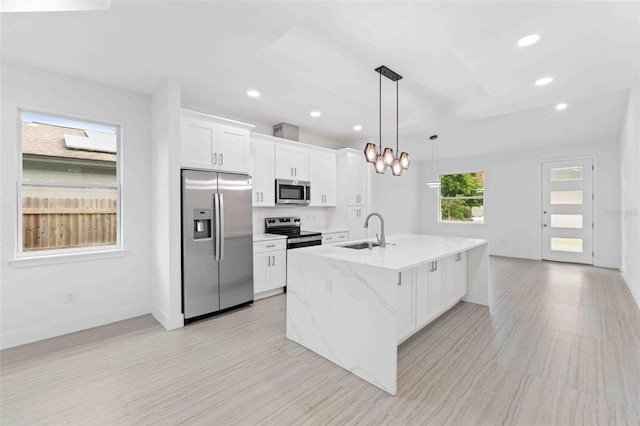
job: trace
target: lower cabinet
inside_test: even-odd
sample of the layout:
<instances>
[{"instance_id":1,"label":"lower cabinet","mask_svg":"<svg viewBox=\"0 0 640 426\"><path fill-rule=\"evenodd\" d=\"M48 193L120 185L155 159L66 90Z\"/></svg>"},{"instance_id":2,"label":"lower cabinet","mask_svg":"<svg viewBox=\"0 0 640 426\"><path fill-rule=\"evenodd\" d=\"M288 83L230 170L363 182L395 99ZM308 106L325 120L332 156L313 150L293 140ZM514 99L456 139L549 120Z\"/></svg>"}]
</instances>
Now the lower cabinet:
<instances>
[{"instance_id":1,"label":"lower cabinet","mask_svg":"<svg viewBox=\"0 0 640 426\"><path fill-rule=\"evenodd\" d=\"M426 325L461 299L467 293L466 266L466 252L462 252L401 273L400 280L397 291L396 329L399 343L404 340Z\"/></svg>"},{"instance_id":2,"label":"lower cabinet","mask_svg":"<svg viewBox=\"0 0 640 426\"><path fill-rule=\"evenodd\" d=\"M286 242L282 240L269 244L259 243L261 244L254 243L254 260L253 264L254 280L254 295L286 286ZM257 250L265 249L268 245L271 250L255 252Z\"/></svg>"}]
</instances>

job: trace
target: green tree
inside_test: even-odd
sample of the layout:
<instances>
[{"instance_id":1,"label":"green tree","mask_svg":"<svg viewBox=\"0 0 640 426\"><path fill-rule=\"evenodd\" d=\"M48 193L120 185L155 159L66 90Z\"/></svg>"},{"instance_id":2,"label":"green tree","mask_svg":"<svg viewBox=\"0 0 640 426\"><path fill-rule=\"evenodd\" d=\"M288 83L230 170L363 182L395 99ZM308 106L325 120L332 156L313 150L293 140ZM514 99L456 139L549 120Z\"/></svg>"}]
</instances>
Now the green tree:
<instances>
[{"instance_id":1,"label":"green tree","mask_svg":"<svg viewBox=\"0 0 640 426\"><path fill-rule=\"evenodd\" d=\"M462 174L441 175L441 184L440 189L442 197L466 197L479 196L483 195L483 176L473 173L460 173ZM448 200L443 199L441 203L441 214L443 220L471 220L472 216L471 211L472 207L483 205L483 200L466 199Z\"/></svg>"}]
</instances>

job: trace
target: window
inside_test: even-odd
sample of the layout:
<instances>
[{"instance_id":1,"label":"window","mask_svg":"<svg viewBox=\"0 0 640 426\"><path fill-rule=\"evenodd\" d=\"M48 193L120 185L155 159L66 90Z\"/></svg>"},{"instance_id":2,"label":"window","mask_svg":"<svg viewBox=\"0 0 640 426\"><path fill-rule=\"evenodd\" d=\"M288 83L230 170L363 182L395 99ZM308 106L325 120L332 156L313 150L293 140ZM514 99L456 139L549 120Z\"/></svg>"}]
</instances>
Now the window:
<instances>
[{"instance_id":1,"label":"window","mask_svg":"<svg viewBox=\"0 0 640 426\"><path fill-rule=\"evenodd\" d=\"M78 121L26 112L20 114L21 122L21 175L18 186L19 217L18 222L18 255L27 255L93 251L120 247L121 236L120 218L121 218L119 157L120 137L119 127Z\"/></svg>"},{"instance_id":2,"label":"window","mask_svg":"<svg viewBox=\"0 0 640 426\"><path fill-rule=\"evenodd\" d=\"M440 175L440 222L453 222L484 223L484 172L475 172L471 173L464 173Z\"/></svg>"}]
</instances>

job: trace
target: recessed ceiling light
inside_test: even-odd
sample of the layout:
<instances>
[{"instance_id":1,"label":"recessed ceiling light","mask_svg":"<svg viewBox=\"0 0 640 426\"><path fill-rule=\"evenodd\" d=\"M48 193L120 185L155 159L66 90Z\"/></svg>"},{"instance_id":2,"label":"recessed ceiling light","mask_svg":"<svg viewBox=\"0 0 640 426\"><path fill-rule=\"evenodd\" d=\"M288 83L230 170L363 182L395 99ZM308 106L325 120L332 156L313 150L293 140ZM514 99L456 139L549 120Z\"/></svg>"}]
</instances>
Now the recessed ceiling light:
<instances>
[{"instance_id":1,"label":"recessed ceiling light","mask_svg":"<svg viewBox=\"0 0 640 426\"><path fill-rule=\"evenodd\" d=\"M358 131L362 130L363 127L360 125L355 125L354 127L353 125L353 130Z\"/></svg>"},{"instance_id":2,"label":"recessed ceiling light","mask_svg":"<svg viewBox=\"0 0 640 426\"><path fill-rule=\"evenodd\" d=\"M524 47L532 45L539 41L540 37L538 34L532 34L526 36L522 38L517 42L518 46Z\"/></svg>"},{"instance_id":3,"label":"recessed ceiling light","mask_svg":"<svg viewBox=\"0 0 640 426\"><path fill-rule=\"evenodd\" d=\"M310 112L310 115L315 118L319 117L321 116L321 112L317 111L314 111Z\"/></svg>"},{"instance_id":4,"label":"recessed ceiling light","mask_svg":"<svg viewBox=\"0 0 640 426\"><path fill-rule=\"evenodd\" d=\"M545 77L537 80L535 83L536 86L542 86L550 84L553 80L553 78L551 77Z\"/></svg>"},{"instance_id":5,"label":"recessed ceiling light","mask_svg":"<svg viewBox=\"0 0 640 426\"><path fill-rule=\"evenodd\" d=\"M560 110L565 110L567 108L567 104L565 103L560 103L556 105L556 109L562 111Z\"/></svg>"},{"instance_id":6,"label":"recessed ceiling light","mask_svg":"<svg viewBox=\"0 0 640 426\"><path fill-rule=\"evenodd\" d=\"M249 97L253 97L255 98L260 96L260 93L256 90L249 90L248 89L247 94Z\"/></svg>"}]
</instances>

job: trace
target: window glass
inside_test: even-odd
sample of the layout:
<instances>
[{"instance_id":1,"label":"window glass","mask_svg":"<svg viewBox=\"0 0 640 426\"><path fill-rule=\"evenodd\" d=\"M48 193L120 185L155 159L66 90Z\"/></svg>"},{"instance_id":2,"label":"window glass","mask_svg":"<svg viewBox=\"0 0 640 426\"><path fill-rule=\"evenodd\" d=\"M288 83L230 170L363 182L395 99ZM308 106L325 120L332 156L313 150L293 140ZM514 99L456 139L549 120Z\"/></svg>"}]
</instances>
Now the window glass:
<instances>
[{"instance_id":1,"label":"window glass","mask_svg":"<svg viewBox=\"0 0 640 426\"><path fill-rule=\"evenodd\" d=\"M576 191L550 191L550 204L555 205L579 205L583 204L583 191L580 190Z\"/></svg>"},{"instance_id":2,"label":"window glass","mask_svg":"<svg viewBox=\"0 0 640 426\"><path fill-rule=\"evenodd\" d=\"M440 222L453 222L484 223L484 172L449 174L440 176Z\"/></svg>"},{"instance_id":3,"label":"window glass","mask_svg":"<svg viewBox=\"0 0 640 426\"><path fill-rule=\"evenodd\" d=\"M583 253L583 240L575 238L561 238L551 237L550 247L552 251L558 251L579 253Z\"/></svg>"},{"instance_id":4,"label":"window glass","mask_svg":"<svg viewBox=\"0 0 640 426\"><path fill-rule=\"evenodd\" d=\"M111 246L119 244L120 191L118 176L118 162L119 128L29 113L22 113L21 143L22 163L22 179L19 183L20 188L21 230L21 252L100 246Z\"/></svg>"}]
</instances>

